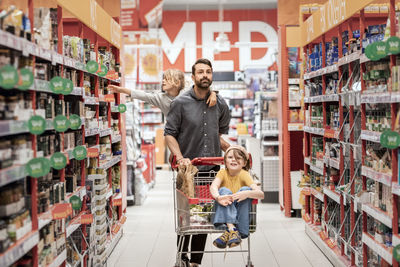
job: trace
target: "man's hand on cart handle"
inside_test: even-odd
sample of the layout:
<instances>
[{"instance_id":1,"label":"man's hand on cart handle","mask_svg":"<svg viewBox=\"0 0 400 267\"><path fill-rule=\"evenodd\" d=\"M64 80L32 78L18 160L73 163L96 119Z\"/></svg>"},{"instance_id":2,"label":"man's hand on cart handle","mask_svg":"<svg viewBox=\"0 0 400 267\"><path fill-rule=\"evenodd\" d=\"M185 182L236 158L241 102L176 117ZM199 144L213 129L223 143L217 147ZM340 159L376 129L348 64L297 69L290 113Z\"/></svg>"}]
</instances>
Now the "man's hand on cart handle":
<instances>
[{"instance_id":1,"label":"man's hand on cart handle","mask_svg":"<svg viewBox=\"0 0 400 267\"><path fill-rule=\"evenodd\" d=\"M188 158L179 158L181 159L177 159L177 161L178 165L182 165L187 166L191 164L191 160Z\"/></svg>"},{"instance_id":2,"label":"man's hand on cart handle","mask_svg":"<svg viewBox=\"0 0 400 267\"><path fill-rule=\"evenodd\" d=\"M231 205L233 203L233 199L232 195L219 195L216 199L216 200L220 205L225 206Z\"/></svg>"}]
</instances>

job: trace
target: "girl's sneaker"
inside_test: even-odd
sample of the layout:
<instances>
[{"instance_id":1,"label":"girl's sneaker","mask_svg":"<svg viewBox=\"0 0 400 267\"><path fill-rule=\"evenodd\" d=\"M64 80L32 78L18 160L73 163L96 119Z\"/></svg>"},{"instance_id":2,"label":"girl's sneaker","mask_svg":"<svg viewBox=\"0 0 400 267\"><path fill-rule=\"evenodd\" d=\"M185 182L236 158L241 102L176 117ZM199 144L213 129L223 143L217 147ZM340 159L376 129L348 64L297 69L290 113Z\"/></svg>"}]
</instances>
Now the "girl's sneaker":
<instances>
[{"instance_id":1,"label":"girl's sneaker","mask_svg":"<svg viewBox=\"0 0 400 267\"><path fill-rule=\"evenodd\" d=\"M217 247L222 249L226 248L227 244L227 243L230 239L230 235L231 237L229 230L226 230L222 235L213 241L213 245Z\"/></svg>"},{"instance_id":2,"label":"girl's sneaker","mask_svg":"<svg viewBox=\"0 0 400 267\"><path fill-rule=\"evenodd\" d=\"M230 236L228 241L227 244L229 247L230 248L235 247L241 244L241 239L239 233L235 228L234 230L230 232Z\"/></svg>"}]
</instances>

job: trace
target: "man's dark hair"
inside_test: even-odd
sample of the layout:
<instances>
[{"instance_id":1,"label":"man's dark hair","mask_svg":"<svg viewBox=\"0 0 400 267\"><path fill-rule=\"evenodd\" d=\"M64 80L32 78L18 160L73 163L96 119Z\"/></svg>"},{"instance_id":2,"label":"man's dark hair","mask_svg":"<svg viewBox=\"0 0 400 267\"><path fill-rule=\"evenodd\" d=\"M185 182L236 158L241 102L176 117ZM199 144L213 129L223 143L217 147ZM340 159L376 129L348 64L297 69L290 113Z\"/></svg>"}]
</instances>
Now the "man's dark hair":
<instances>
[{"instance_id":1,"label":"man's dark hair","mask_svg":"<svg viewBox=\"0 0 400 267\"><path fill-rule=\"evenodd\" d=\"M210 61L209 60L204 58L201 58L199 59L193 64L192 69L192 73L194 76L195 72L195 66L198 64L204 64L210 66L211 70L212 69L212 65Z\"/></svg>"}]
</instances>

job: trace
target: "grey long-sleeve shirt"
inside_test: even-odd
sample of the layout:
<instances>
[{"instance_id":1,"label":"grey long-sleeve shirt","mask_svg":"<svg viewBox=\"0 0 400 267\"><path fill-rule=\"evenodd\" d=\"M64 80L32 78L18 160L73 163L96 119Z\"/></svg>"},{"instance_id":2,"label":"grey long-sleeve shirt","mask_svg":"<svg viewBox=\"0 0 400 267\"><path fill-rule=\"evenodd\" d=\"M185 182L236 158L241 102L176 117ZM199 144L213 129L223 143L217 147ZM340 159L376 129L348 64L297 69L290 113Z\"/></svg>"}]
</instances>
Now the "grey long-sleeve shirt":
<instances>
[{"instance_id":1,"label":"grey long-sleeve shirt","mask_svg":"<svg viewBox=\"0 0 400 267\"><path fill-rule=\"evenodd\" d=\"M145 92L142 90L131 90L131 95L133 98L147 102L153 105L158 107L162 111L165 116L167 116L168 112L169 112L171 103L174 98L170 96L166 93L161 92L157 93L151 93Z\"/></svg>"},{"instance_id":2,"label":"grey long-sleeve shirt","mask_svg":"<svg viewBox=\"0 0 400 267\"><path fill-rule=\"evenodd\" d=\"M220 140L219 135L228 133L229 128L230 116L229 108L225 101L221 96L217 95L217 104L212 107L208 107L206 103L207 99L198 99L195 94L193 86L191 90L186 91L172 101L165 128L164 135L170 135L176 138L183 156L192 159L196 157L216 157L221 156ZM207 166L199 166L201 170L208 170L213 167Z\"/></svg>"}]
</instances>

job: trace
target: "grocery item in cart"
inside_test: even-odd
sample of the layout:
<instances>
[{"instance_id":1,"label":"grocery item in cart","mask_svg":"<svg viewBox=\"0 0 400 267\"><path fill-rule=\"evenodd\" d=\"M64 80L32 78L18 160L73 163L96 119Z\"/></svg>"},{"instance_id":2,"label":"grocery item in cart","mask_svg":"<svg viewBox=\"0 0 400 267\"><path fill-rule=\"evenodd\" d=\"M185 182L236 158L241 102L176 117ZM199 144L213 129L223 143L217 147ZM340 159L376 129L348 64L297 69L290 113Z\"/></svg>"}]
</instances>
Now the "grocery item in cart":
<instances>
[{"instance_id":1,"label":"grocery item in cart","mask_svg":"<svg viewBox=\"0 0 400 267\"><path fill-rule=\"evenodd\" d=\"M184 193L189 197L192 198L194 197L194 182L193 184L194 177L198 171L196 167L191 164L186 166L181 164L178 168L177 183L177 189L181 190Z\"/></svg>"}]
</instances>

